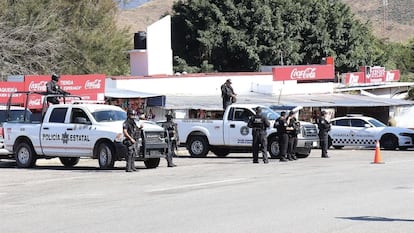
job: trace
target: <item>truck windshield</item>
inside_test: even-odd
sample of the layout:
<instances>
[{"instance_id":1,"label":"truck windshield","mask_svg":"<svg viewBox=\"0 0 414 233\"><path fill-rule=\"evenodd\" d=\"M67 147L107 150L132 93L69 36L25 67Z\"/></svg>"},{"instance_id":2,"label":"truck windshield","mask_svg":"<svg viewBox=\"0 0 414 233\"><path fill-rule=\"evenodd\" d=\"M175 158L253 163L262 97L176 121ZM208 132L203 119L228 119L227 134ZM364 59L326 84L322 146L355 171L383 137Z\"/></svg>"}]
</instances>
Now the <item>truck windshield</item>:
<instances>
[{"instance_id":1,"label":"truck windshield","mask_svg":"<svg viewBox=\"0 0 414 233\"><path fill-rule=\"evenodd\" d=\"M92 112L92 113L93 116L97 122L106 122L121 121L125 121L127 117L126 113L125 111L107 110L103 110L99 111Z\"/></svg>"},{"instance_id":2,"label":"truck windshield","mask_svg":"<svg viewBox=\"0 0 414 233\"><path fill-rule=\"evenodd\" d=\"M267 107L261 107L262 111L262 114L266 116L267 116L268 120L275 120L279 118L280 116L281 115L277 113L271 109Z\"/></svg>"}]
</instances>

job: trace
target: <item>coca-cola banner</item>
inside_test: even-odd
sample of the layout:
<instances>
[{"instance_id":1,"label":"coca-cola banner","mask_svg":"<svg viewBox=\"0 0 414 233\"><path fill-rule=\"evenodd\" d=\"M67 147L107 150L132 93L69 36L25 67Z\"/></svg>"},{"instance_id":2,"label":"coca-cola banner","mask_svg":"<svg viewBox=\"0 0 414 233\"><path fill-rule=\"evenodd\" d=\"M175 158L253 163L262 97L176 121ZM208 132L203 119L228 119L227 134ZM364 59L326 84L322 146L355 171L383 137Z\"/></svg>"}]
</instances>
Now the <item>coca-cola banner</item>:
<instances>
[{"instance_id":1,"label":"coca-cola banner","mask_svg":"<svg viewBox=\"0 0 414 233\"><path fill-rule=\"evenodd\" d=\"M293 80L301 81L324 80L333 80L335 75L334 74L334 65L303 65L301 66L285 66L275 67L272 69L273 75L273 81L282 81Z\"/></svg>"},{"instance_id":2,"label":"coca-cola banner","mask_svg":"<svg viewBox=\"0 0 414 233\"><path fill-rule=\"evenodd\" d=\"M386 75L385 80L386 82L399 81L400 79L400 71L398 70L388 70L390 71L386 71Z\"/></svg>"},{"instance_id":3,"label":"coca-cola banner","mask_svg":"<svg viewBox=\"0 0 414 233\"><path fill-rule=\"evenodd\" d=\"M7 102L11 93L18 91L23 91L24 89L24 83L22 82L0 82L0 103L1 105L5 105ZM13 104L23 104L24 100L22 96L22 94L15 94L17 95L13 96Z\"/></svg>"},{"instance_id":4,"label":"coca-cola banner","mask_svg":"<svg viewBox=\"0 0 414 233\"><path fill-rule=\"evenodd\" d=\"M379 83L386 82L399 81L400 77L400 71L398 70L393 70L387 71L386 72L385 67L377 66L363 66L359 69L364 73L364 81L361 83Z\"/></svg>"},{"instance_id":5,"label":"coca-cola banner","mask_svg":"<svg viewBox=\"0 0 414 233\"><path fill-rule=\"evenodd\" d=\"M58 85L61 89L73 95L82 97L82 100L95 101L99 101L104 100L105 83L105 75L101 74L93 74L89 75L62 75L59 80ZM51 76L39 75L31 75L29 76L25 76L25 91L38 92L46 92L46 83L51 80ZM42 99L40 95L35 95L29 99L29 108L33 109L42 107Z\"/></svg>"},{"instance_id":6,"label":"coca-cola banner","mask_svg":"<svg viewBox=\"0 0 414 233\"><path fill-rule=\"evenodd\" d=\"M364 83L364 72L354 72L352 73L347 73L344 75L345 77L344 83L348 85L350 85Z\"/></svg>"}]
</instances>

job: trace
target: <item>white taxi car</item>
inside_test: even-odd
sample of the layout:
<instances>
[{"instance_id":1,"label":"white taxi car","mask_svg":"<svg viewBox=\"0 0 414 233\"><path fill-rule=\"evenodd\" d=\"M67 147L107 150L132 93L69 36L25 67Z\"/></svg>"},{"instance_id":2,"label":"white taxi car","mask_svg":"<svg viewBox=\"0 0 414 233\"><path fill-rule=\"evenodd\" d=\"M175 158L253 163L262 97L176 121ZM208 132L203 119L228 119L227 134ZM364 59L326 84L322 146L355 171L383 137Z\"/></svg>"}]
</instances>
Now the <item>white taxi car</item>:
<instances>
[{"instance_id":1,"label":"white taxi car","mask_svg":"<svg viewBox=\"0 0 414 233\"><path fill-rule=\"evenodd\" d=\"M358 146L375 147L377 139L379 141L381 148L389 150L394 150L397 148L404 150L414 146L414 130L397 127L389 127L378 120L374 118L358 115L350 115L342 117L334 118L331 121L332 126L329 135L329 144L337 149L347 146Z\"/></svg>"}]
</instances>

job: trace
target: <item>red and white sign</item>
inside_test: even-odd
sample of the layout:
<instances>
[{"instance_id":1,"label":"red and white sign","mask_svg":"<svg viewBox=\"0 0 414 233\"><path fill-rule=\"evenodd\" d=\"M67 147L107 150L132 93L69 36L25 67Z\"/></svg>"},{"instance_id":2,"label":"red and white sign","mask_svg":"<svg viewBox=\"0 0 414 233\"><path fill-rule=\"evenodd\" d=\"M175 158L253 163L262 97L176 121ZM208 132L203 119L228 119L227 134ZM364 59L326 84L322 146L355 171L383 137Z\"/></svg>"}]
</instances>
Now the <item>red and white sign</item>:
<instances>
[{"instance_id":1,"label":"red and white sign","mask_svg":"<svg viewBox=\"0 0 414 233\"><path fill-rule=\"evenodd\" d=\"M399 81L400 77L400 71L398 70L393 70L387 71L386 72L385 67L377 66L369 67L371 66L363 66L359 69L364 73L365 78L363 83L379 83L386 82Z\"/></svg>"},{"instance_id":2,"label":"red and white sign","mask_svg":"<svg viewBox=\"0 0 414 233\"><path fill-rule=\"evenodd\" d=\"M24 89L24 83L22 82L0 82L0 103L2 104L6 104L9 98L11 92L12 93L18 91L23 91ZM11 104L24 104L24 100L22 95L20 94L16 94L13 98L13 103Z\"/></svg>"},{"instance_id":3,"label":"red and white sign","mask_svg":"<svg viewBox=\"0 0 414 233\"><path fill-rule=\"evenodd\" d=\"M345 84L350 85L355 84L359 84L364 83L364 72L355 72L353 73L346 73L345 76Z\"/></svg>"},{"instance_id":4,"label":"red and white sign","mask_svg":"<svg viewBox=\"0 0 414 233\"><path fill-rule=\"evenodd\" d=\"M272 69L273 75L273 81L281 81L294 80L301 81L324 80L333 80L335 76L334 73L334 65L314 65L292 66L285 66L275 67Z\"/></svg>"},{"instance_id":5,"label":"red and white sign","mask_svg":"<svg viewBox=\"0 0 414 233\"><path fill-rule=\"evenodd\" d=\"M389 70L391 71L386 71L386 75L385 80L386 82L399 81L400 79L400 71L398 70Z\"/></svg>"},{"instance_id":6,"label":"red and white sign","mask_svg":"<svg viewBox=\"0 0 414 233\"><path fill-rule=\"evenodd\" d=\"M59 80L58 84L61 89L73 95L81 96L83 100L99 101L104 100L105 82L105 75L101 74L92 74L90 75L62 75ZM25 77L25 83L26 91L39 92L46 92L46 83L50 81L51 77L50 75L30 75ZM33 109L42 107L41 96L39 95L33 95L29 100L29 108Z\"/></svg>"}]
</instances>

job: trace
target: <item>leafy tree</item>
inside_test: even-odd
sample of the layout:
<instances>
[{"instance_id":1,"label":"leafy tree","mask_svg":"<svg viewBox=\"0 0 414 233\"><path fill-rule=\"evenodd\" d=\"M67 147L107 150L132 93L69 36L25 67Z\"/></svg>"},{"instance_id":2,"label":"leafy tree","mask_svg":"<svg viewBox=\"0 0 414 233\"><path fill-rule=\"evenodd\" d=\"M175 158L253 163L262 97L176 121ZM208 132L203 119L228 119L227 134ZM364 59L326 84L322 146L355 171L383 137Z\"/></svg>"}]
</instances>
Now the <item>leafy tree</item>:
<instances>
[{"instance_id":1,"label":"leafy tree","mask_svg":"<svg viewBox=\"0 0 414 233\"><path fill-rule=\"evenodd\" d=\"M376 45L374 36L367 26L356 20L349 7L339 1L333 0L195 0L180 0L173 5L172 26L173 49L176 55L186 60L189 65L198 66L205 60L214 65L215 69L219 71L257 71L261 65L292 64L312 64L319 63L323 57L330 56L335 57L337 70L341 72L356 71L361 65L376 64L382 52Z\"/></svg>"},{"instance_id":2,"label":"leafy tree","mask_svg":"<svg viewBox=\"0 0 414 233\"><path fill-rule=\"evenodd\" d=\"M63 0L9 0L0 2L0 64L2 68L2 75L33 74L45 74L54 72L68 74L103 73L110 75L119 75L128 73L129 69L128 57L126 51L132 47L132 41L127 33L127 29L120 30L115 27L114 18L118 6L111 0L85 0L81 1Z\"/></svg>"}]
</instances>

